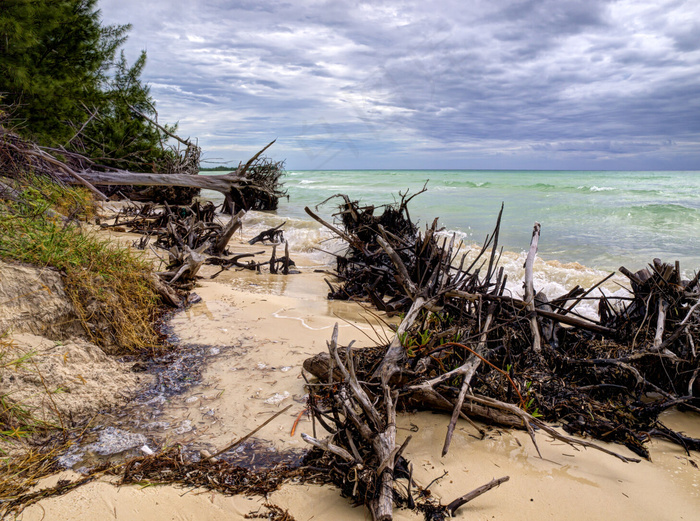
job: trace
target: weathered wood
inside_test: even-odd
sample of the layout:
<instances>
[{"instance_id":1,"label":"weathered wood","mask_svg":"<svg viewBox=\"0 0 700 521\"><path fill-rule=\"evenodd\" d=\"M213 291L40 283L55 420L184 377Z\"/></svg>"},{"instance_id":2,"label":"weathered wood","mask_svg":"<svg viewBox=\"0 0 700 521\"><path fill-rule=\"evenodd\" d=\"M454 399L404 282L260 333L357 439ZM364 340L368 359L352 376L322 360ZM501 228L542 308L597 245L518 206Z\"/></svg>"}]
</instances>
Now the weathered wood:
<instances>
[{"instance_id":1,"label":"weathered wood","mask_svg":"<svg viewBox=\"0 0 700 521\"><path fill-rule=\"evenodd\" d=\"M618 331L607 327L601 326L590 321L581 319L567 315L563 315L545 310L537 309L536 314L543 317L565 324L573 326L610 337L617 337Z\"/></svg>"},{"instance_id":2,"label":"weathered wood","mask_svg":"<svg viewBox=\"0 0 700 521\"><path fill-rule=\"evenodd\" d=\"M304 209L307 214L315 220L329 229L335 233L340 237L346 241L351 245L357 248L367 254L368 253L363 243L354 237L344 232L335 226L329 223L320 217L312 211L309 207L305 207Z\"/></svg>"},{"instance_id":3,"label":"weathered wood","mask_svg":"<svg viewBox=\"0 0 700 521\"><path fill-rule=\"evenodd\" d=\"M448 513L453 517L455 516L455 512L463 505L485 493L492 489L497 487L506 482L510 479L508 475L497 479L494 479L488 483L454 500L447 505Z\"/></svg>"},{"instance_id":4,"label":"weathered wood","mask_svg":"<svg viewBox=\"0 0 700 521\"><path fill-rule=\"evenodd\" d=\"M694 340L700 327L697 280L680 280L679 267L656 260L650 268L630 273L634 295L617 299L590 296L610 275L586 291L579 287L557 298L534 292L534 268L541 226L535 223L525 267L523 300L502 295L507 276L498 265L498 227L473 260L459 259L455 237L437 235L437 221L423 235L389 204L381 216L374 214L375 207L362 207L346 198L333 224L316 219L351 245L336 257L340 290L330 284L333 295L343 292L355 298L368 298L381 310L388 311L399 300L403 305L394 308L406 314L388 344L355 353L357 378L377 410L396 403L391 390L400 391L400 409L451 412L442 454L448 451L457 418L473 418L527 430L537 450L536 430L540 430L566 443L599 449L626 462L638 460L563 434L539 418L562 423L566 432L621 443L642 457L649 457L644 445L660 411L677 403L692 408L693 397L679 397L676 389L698 392L697 357ZM324 366L318 358L304 367L313 370L324 382L309 384L316 405L340 395L343 401L354 395L339 383L333 369L341 360ZM382 426L365 405L355 402L355 410L311 408L319 422L350 417L363 437L381 431ZM343 477L342 492L369 506L376 518L374 481L360 496L349 492L356 478L337 457L334 468ZM598 303L599 319L589 319L575 312L574 307L585 298ZM635 402L634 407L628 407L630 396L653 395L651 403ZM352 444L340 431L335 442L350 453ZM403 461L398 479L411 475L410 464ZM402 494L396 498L413 508L413 499ZM643 340L644 349L634 348L637 336ZM453 511L468 495L451 504ZM384 470L384 461L392 461L391 452L378 468ZM353 366L351 355L342 364ZM663 348L672 343L675 354ZM363 445L360 454L369 454Z\"/></svg>"},{"instance_id":5,"label":"weathered wood","mask_svg":"<svg viewBox=\"0 0 700 521\"><path fill-rule=\"evenodd\" d=\"M388 242L381 237L377 237L377 242L384 250L390 258L397 269L397 278L409 297L414 298L417 293L417 289L416 286L411 279L406 266L398 255ZM381 225L379 230L382 230Z\"/></svg>"},{"instance_id":6,"label":"weathered wood","mask_svg":"<svg viewBox=\"0 0 700 521\"><path fill-rule=\"evenodd\" d=\"M222 232L217 242L212 248L212 253L215 255L222 255L230 240L233 235L242 225L242 219L246 213L245 210L241 210L236 215L231 217L231 219Z\"/></svg>"},{"instance_id":7,"label":"weathered wood","mask_svg":"<svg viewBox=\"0 0 700 521\"><path fill-rule=\"evenodd\" d=\"M155 274L151 272L149 279L155 289L161 297L164 303L176 308L181 306L183 302L182 298L171 287L166 284Z\"/></svg>"},{"instance_id":8,"label":"weathered wood","mask_svg":"<svg viewBox=\"0 0 700 521\"><path fill-rule=\"evenodd\" d=\"M277 265L276 252L277 244L273 244L271 255L269 263L270 269L270 273L275 274L277 273Z\"/></svg>"},{"instance_id":9,"label":"weathered wood","mask_svg":"<svg viewBox=\"0 0 700 521\"><path fill-rule=\"evenodd\" d=\"M94 186L83 174L83 172L79 173L77 172L67 165L46 152L36 147L33 149L22 149L7 141L3 144L23 154L37 157L46 162L63 171L68 174L75 184L79 184L85 187L89 190L100 200L107 200L107 197Z\"/></svg>"},{"instance_id":10,"label":"weathered wood","mask_svg":"<svg viewBox=\"0 0 700 521\"><path fill-rule=\"evenodd\" d=\"M108 185L165 186L174 186L189 187L212 190L227 194L234 188L243 187L248 180L244 176L236 172L220 175L203 176L205 175L136 173L125 171L100 172L91 170L81 172L81 176L87 181L96 185Z\"/></svg>"},{"instance_id":11,"label":"weathered wood","mask_svg":"<svg viewBox=\"0 0 700 521\"><path fill-rule=\"evenodd\" d=\"M355 457L343 448L331 443L333 437L328 437L323 440L319 440L302 432L301 436L304 441L316 447L334 454L349 462L355 462Z\"/></svg>"},{"instance_id":12,"label":"weathered wood","mask_svg":"<svg viewBox=\"0 0 700 521\"><path fill-rule=\"evenodd\" d=\"M543 431L553 438L564 442L571 446L580 446L594 449L615 457L620 460L626 463L638 463L641 461L636 458L631 458L584 439L576 438L563 434L558 431L545 422L534 417L513 404L506 403L489 397L474 395L468 395L468 400L480 404L502 409L520 417L527 426L534 426Z\"/></svg>"},{"instance_id":13,"label":"weathered wood","mask_svg":"<svg viewBox=\"0 0 700 521\"><path fill-rule=\"evenodd\" d=\"M164 276L168 276L172 274L172 278L168 282L168 284L172 284L182 277L188 280L191 280L195 278L197 273L207 258L203 253L209 246L209 243L206 243L195 250L192 250L188 245L183 245L182 257L180 260L181 264L177 270L173 273L167 272L160 275Z\"/></svg>"},{"instance_id":14,"label":"weathered wood","mask_svg":"<svg viewBox=\"0 0 700 521\"><path fill-rule=\"evenodd\" d=\"M207 176L183 174L164 174L134 173L129 171L117 170L106 172L101 172L93 170L85 170L79 173L69 172L76 180L87 186L98 185L115 185L122 186L126 185L145 186L179 186L213 190L228 195L234 190L239 190L253 184L252 180L246 177L246 173L253 162L276 141L272 141L250 159L246 164L241 166L235 171L227 174ZM271 195L276 195L269 188L261 186L255 186L256 189ZM104 196L93 187L94 191Z\"/></svg>"},{"instance_id":15,"label":"weathered wood","mask_svg":"<svg viewBox=\"0 0 700 521\"><path fill-rule=\"evenodd\" d=\"M413 324L418 317L423 308L430 302L423 297L419 295L414 301L398 328L387 350L382 362L373 375L373 378L381 378L382 384L387 385L392 376L401 370L399 365L406 357L405 349L401 343L401 337Z\"/></svg>"},{"instance_id":16,"label":"weathered wood","mask_svg":"<svg viewBox=\"0 0 700 521\"><path fill-rule=\"evenodd\" d=\"M663 335L665 327L666 315L668 307L668 303L664 299L660 299L659 301L656 332L651 350L654 352L659 352L661 348L663 341Z\"/></svg>"},{"instance_id":17,"label":"weathered wood","mask_svg":"<svg viewBox=\"0 0 700 521\"><path fill-rule=\"evenodd\" d=\"M473 354L472 354L461 368L461 372L463 377L462 384L448 427L442 452L443 457L447 454L452 438L457 419L459 418L459 413L462 412L462 407L467 391L470 387L473 376L475 372L481 363L481 359ZM487 343L488 332L497 306L492 304L489 308L486 319L483 324L479 342L475 350L478 354L483 356Z\"/></svg>"},{"instance_id":18,"label":"weathered wood","mask_svg":"<svg viewBox=\"0 0 700 521\"><path fill-rule=\"evenodd\" d=\"M285 240L285 256L283 260L283 270L282 270L284 275L288 275L289 273L289 269L291 258L290 260L289 251L289 242Z\"/></svg>"},{"instance_id":19,"label":"weathered wood","mask_svg":"<svg viewBox=\"0 0 700 521\"><path fill-rule=\"evenodd\" d=\"M687 313L685 317L680 323L674 333L669 336L659 347L659 351L663 351L665 349L673 342L679 338L683 332L687 331L688 322L692 315L697 310L700 305L700 298L695 303L695 304L691 306ZM692 343L692 351L693 356L696 356L694 346ZM691 341L692 342L692 337L689 337Z\"/></svg>"},{"instance_id":20,"label":"weathered wood","mask_svg":"<svg viewBox=\"0 0 700 521\"><path fill-rule=\"evenodd\" d=\"M536 222L534 225L529 252L525 262L524 295L524 300L527 308L530 313L530 318L529 318L532 336L532 348L538 354L541 350L541 340L539 328L535 310L536 310L534 299L535 295L533 280L533 268L537 252L540 232L540 223Z\"/></svg>"},{"instance_id":21,"label":"weathered wood","mask_svg":"<svg viewBox=\"0 0 700 521\"><path fill-rule=\"evenodd\" d=\"M410 408L421 410L441 411L451 413L454 409L454 405L430 387L407 388L403 399ZM488 423L498 424L506 427L524 429L523 420L518 417L504 412L500 410L472 403L464 403L461 408L463 419L467 420L472 417ZM328 353L320 353L305 360L303 364L304 369L322 382L343 382L343 375L335 364L331 363ZM392 385L400 389L406 382L407 376ZM331 379L330 370L334 371Z\"/></svg>"},{"instance_id":22,"label":"weathered wood","mask_svg":"<svg viewBox=\"0 0 700 521\"><path fill-rule=\"evenodd\" d=\"M371 446L378 464L371 469L376 473L377 490L369 500L367 505L375 521L390 521L393 516L394 494L393 490L395 459L401 448L396 446L396 400L399 394L386 385L383 386L383 408L378 410L372 400L358 380L355 372L351 342L347 347L344 361L340 356L338 349L338 326L336 322L328 349L330 358L343 376L343 384L334 396L334 400L342 408L342 412L353 424L362 437L365 444ZM354 461L355 457L346 450L331 443L330 439L320 441L305 435L304 440L336 455L347 461Z\"/></svg>"},{"instance_id":23,"label":"weathered wood","mask_svg":"<svg viewBox=\"0 0 700 521\"><path fill-rule=\"evenodd\" d=\"M264 422L246 435L234 441L228 445L211 456L213 459L235 448L248 439L254 435L264 427L281 415L290 409L292 406L291 404L279 411L269 418Z\"/></svg>"},{"instance_id":24,"label":"weathered wood","mask_svg":"<svg viewBox=\"0 0 700 521\"><path fill-rule=\"evenodd\" d=\"M269 241L272 242L282 242L273 240L273 238L278 236L282 237L282 232L278 230L286 224L286 221L281 224L273 228L265 230L257 235L253 238L248 241L248 244L253 245L259 242Z\"/></svg>"}]
</instances>

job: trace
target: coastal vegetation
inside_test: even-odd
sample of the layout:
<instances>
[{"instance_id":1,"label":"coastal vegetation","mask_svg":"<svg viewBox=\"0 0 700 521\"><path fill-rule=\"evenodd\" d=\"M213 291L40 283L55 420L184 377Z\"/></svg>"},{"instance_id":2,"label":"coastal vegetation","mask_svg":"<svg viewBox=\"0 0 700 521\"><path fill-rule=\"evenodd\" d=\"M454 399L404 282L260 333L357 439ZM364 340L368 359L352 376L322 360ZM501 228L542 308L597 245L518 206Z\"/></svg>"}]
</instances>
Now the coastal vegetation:
<instances>
[{"instance_id":1,"label":"coastal vegetation","mask_svg":"<svg viewBox=\"0 0 700 521\"><path fill-rule=\"evenodd\" d=\"M97 216L96 202L110 196L81 179L76 172L88 164L98 168L170 173L198 172L199 148L186 141L183 154L168 142L177 126L158 124L154 101L141 77L146 61L145 51L130 65L121 49L130 27L102 25L96 0L6 0L0 10L0 260L58 272L83 336L111 354L151 355L164 347L154 320L161 314L163 289L155 276L153 261L123 244L101 237L90 224ZM0 448L5 454L0 490L4 499L23 491L56 467L57 450L70 438L69 429L83 428L78 411L64 419L55 406L60 389L48 389L36 352L18 351L10 331L2 331L0 339L0 380L4 385L0 397ZM23 403L6 390L18 373L36 374L55 422L42 419L41 411ZM13 298L21 300L34 293L53 291L39 281ZM193 197L198 189L176 189L164 194L164 198ZM78 187L68 186L61 175L77 181ZM120 187L121 194L135 194L129 187ZM53 328L69 327L58 323Z\"/></svg>"},{"instance_id":2,"label":"coastal vegetation","mask_svg":"<svg viewBox=\"0 0 700 521\"><path fill-rule=\"evenodd\" d=\"M80 319L87 337L100 346L121 353L138 352L156 348L159 342L153 324L159 300L147 275L153 268L150 262L127 247L99 237L81 224L94 214L94 204L91 194L84 188L65 187L44 178L29 175L23 178L15 178L17 201L0 200L0 258L59 270L63 275L67 291Z\"/></svg>"},{"instance_id":3,"label":"coastal vegetation","mask_svg":"<svg viewBox=\"0 0 700 521\"><path fill-rule=\"evenodd\" d=\"M169 261L163 272L156 271L161 261L124 243L105 237L105 227L94 227L104 216L100 203L112 197L164 203L171 216L182 215L198 191L200 147L176 135L176 125L160 124L149 89L140 78L146 63L145 51L130 65L121 49L130 26L102 26L96 0L8 0L0 12L0 261L31 266L57 273L80 331L69 329L109 354L148 360L165 349L156 321L168 306L182 306L201 265L197 252L176 231L168 248ZM0 424L0 448L4 453L4 470L0 479L0 493L3 498L0 517L12 510L7 500L21 496L43 476L57 468L56 457L70 446L96 411L91 407L61 413L64 387L50 387L37 352L18 350L11 331L3 331L0 340ZM215 183L228 197L228 208L240 214L241 208L273 209L282 194L283 163L261 157L262 151L229 175L203 182L205 189ZM240 217L225 228L214 222L212 211L206 229L213 253L223 254L229 239L240 225ZM6 388L17 389L18 373L25 382L36 382L36 393L45 396L29 406ZM38 287L21 287L9 298L25 300L27 295L52 290L37 280ZM129 175L159 176L160 183L132 181L123 180ZM93 175L117 175L103 184L86 179ZM132 185L151 187L138 192ZM86 383L78 371L72 377ZM51 337L60 346L63 337ZM56 323L55 330L69 326ZM28 504L20 499L15 506Z\"/></svg>"}]
</instances>

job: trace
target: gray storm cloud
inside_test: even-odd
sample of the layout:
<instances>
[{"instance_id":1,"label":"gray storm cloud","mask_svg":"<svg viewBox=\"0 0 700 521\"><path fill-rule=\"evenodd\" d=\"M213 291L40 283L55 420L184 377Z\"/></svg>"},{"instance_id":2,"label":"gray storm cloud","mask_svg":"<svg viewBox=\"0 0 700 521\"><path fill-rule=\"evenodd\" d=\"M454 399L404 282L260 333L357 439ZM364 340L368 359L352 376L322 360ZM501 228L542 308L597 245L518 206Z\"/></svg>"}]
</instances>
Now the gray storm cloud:
<instances>
[{"instance_id":1,"label":"gray storm cloud","mask_svg":"<svg viewBox=\"0 0 700 521\"><path fill-rule=\"evenodd\" d=\"M692 169L700 166L700 45L697 37L700 4L689 1L550 1L390 2L270 2L101 0L100 5L106 23L133 23L127 49L130 56L145 48L150 59L144 77L151 85L162 120L179 121L182 134L198 137L208 157L235 161L277 136L276 154L287 158L290 168L653 168Z\"/></svg>"}]
</instances>

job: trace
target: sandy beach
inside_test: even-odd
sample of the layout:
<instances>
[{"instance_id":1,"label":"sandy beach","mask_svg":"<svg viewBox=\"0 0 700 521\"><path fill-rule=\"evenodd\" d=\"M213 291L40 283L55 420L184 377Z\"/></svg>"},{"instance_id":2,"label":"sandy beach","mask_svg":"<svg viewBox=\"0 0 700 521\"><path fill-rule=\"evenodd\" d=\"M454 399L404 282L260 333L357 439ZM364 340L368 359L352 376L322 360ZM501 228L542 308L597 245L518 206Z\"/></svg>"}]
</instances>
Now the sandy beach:
<instances>
[{"instance_id":1,"label":"sandy beach","mask_svg":"<svg viewBox=\"0 0 700 521\"><path fill-rule=\"evenodd\" d=\"M77 0L0 0L0 464L0 521L243 521L347 521L540 520L700 521L700 27L700 0L607 1L340 2Z\"/></svg>"},{"instance_id":2,"label":"sandy beach","mask_svg":"<svg viewBox=\"0 0 700 521\"><path fill-rule=\"evenodd\" d=\"M355 340L364 347L388 331L357 304L325 300L327 288L311 259L292 253L301 273L288 276L230 270L209 281L218 268L207 267L195 291L203 300L171 317L172 332L184 344L201 346L209 356L202 367L201 382L164 401L157 417L170 427L147 437L154 450L179 443L214 451L247 434L289 403L292 407L256 435L256 448L274 453L306 448L299 433L312 431L310 421L303 415L293 437L290 433L296 417L304 410L305 393L301 373L302 361L324 349L334 324L339 322L341 343ZM413 436L405 454L415 467L414 477L423 486L440 477L430 490L445 503L497 477L510 476L510 481L463 507L456 517L484 520L491 519L627 519L632 520L695 519L700 503L700 461L696 454L686 455L678 446L662 441L651 441L652 462L626 463L594 450L578 450L542 435L538 436L542 459L525 432L489 428L483 441L472 427L460 419L449 455L439 457L448 420L444 415L418 413L399 415L398 440ZM268 497L227 497L211 491L186 489L175 486L115 486L106 478L87 484L66 495L43 500L23 511L21 520L216 520L244 519L247 514L265 511L265 501L287 510L297 521L333 519L364 520L370 517L364 508L355 508L332 487L288 484ZM670 425L692 436L700 436L700 416L670 411L665 418ZM44 481L43 487L78 476L71 471ZM235 237L231 249L237 251L254 250L240 237ZM422 519L415 512L397 510L395 519ZM135 420L121 417L117 423L124 429ZM623 446L607 447L633 457Z\"/></svg>"}]
</instances>

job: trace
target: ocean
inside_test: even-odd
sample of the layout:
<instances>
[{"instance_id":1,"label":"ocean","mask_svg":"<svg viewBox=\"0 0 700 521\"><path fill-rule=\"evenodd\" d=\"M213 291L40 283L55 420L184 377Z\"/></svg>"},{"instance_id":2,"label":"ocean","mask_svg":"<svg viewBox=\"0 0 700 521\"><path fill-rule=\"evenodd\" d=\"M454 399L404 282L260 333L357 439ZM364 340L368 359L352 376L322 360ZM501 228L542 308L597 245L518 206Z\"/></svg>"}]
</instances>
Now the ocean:
<instances>
[{"instance_id":1,"label":"ocean","mask_svg":"<svg viewBox=\"0 0 700 521\"><path fill-rule=\"evenodd\" d=\"M516 273L528 249L534 221L541 223L539 257L545 262L540 268L543 286L554 284L553 293L571 288L573 283L589 283L622 266L634 271L646 267L656 256L666 262L679 261L683 272L690 277L700 268L700 171L536 171L444 170L309 171L290 170L283 179L289 196L274 213L250 212L247 221L250 233L287 221L284 231L292 250L315 251L313 248L334 249L325 242L329 235L303 211L305 206L315 207L333 194L345 194L368 205L381 205L399 200L399 192L417 193L427 184L427 191L414 198L409 205L410 216L423 227L437 217L446 234L456 233L468 247L483 243L484 239L494 228L500 207L504 205L500 237L506 268ZM332 200L319 208L318 213L329 220L338 203ZM210 191L202 195L220 203L221 195Z\"/></svg>"}]
</instances>

